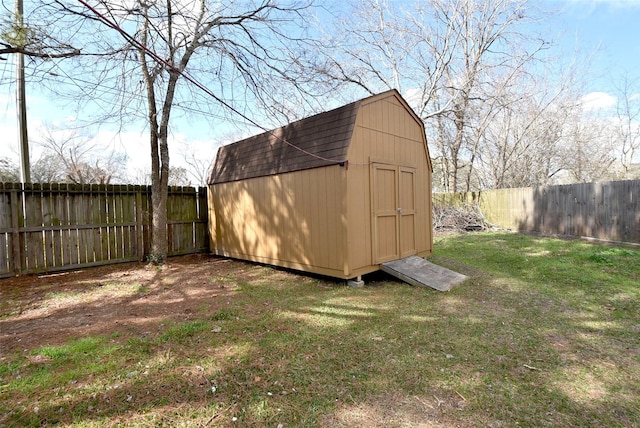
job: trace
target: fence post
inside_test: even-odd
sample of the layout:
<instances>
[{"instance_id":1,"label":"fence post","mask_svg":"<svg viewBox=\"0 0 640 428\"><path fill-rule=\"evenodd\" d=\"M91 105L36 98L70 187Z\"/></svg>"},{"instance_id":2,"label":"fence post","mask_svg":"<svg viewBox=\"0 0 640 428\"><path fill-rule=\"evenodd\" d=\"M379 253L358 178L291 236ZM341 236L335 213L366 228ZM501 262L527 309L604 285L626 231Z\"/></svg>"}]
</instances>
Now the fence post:
<instances>
[{"instance_id":1,"label":"fence post","mask_svg":"<svg viewBox=\"0 0 640 428\"><path fill-rule=\"evenodd\" d=\"M143 216L142 199L142 186L136 186L135 199L136 197L135 209L136 231L136 238L137 256L139 261L142 261L144 258L144 236L142 216Z\"/></svg>"},{"instance_id":2,"label":"fence post","mask_svg":"<svg viewBox=\"0 0 640 428\"><path fill-rule=\"evenodd\" d=\"M18 275L22 273L22 258L20 242L20 232L19 211L18 207L21 202L21 197L19 196L17 186L14 186L10 193L10 205L11 229L12 255L11 259L13 264L12 269L15 275Z\"/></svg>"}]
</instances>

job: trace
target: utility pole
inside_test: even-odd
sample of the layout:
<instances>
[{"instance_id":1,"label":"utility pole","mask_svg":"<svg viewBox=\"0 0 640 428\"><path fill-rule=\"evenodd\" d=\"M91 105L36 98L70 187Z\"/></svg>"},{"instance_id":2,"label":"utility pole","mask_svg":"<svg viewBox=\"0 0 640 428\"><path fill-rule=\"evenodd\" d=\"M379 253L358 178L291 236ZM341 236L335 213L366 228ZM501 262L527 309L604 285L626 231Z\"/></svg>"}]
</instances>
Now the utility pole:
<instances>
[{"instance_id":1,"label":"utility pole","mask_svg":"<svg viewBox=\"0 0 640 428\"><path fill-rule=\"evenodd\" d=\"M20 150L21 160L21 179L22 183L27 183L31 182L30 173L29 150L27 128L26 99L25 84L24 53L16 53L16 106L18 121ZM15 0L16 30L23 34L23 0ZM19 39L25 35L18 34Z\"/></svg>"}]
</instances>

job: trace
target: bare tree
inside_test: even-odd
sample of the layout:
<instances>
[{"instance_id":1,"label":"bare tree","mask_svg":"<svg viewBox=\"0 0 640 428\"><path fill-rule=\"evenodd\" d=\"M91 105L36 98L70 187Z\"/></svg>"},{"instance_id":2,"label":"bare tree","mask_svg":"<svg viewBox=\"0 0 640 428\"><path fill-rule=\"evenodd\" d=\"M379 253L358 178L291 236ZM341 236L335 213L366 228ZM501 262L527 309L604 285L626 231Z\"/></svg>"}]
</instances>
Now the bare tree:
<instances>
[{"instance_id":1,"label":"bare tree","mask_svg":"<svg viewBox=\"0 0 640 428\"><path fill-rule=\"evenodd\" d=\"M446 190L454 191L469 188L478 151L482 149L482 128L488 126L492 118L502 106L502 101L495 99L495 81L499 80L503 86L500 94L516 85L516 78L524 74L538 59L539 54L548 45L542 40L528 34L538 17L526 0L432 0L420 2L409 8L381 0L368 0L354 17L343 25L344 38L332 42L342 47L323 71L330 78L362 88L370 93L393 87L403 92L423 120L444 180L443 184Z\"/></svg>"},{"instance_id":2,"label":"bare tree","mask_svg":"<svg viewBox=\"0 0 640 428\"><path fill-rule=\"evenodd\" d=\"M11 159L7 158L0 158L0 182L18 182L20 176L18 167Z\"/></svg>"},{"instance_id":3,"label":"bare tree","mask_svg":"<svg viewBox=\"0 0 640 428\"><path fill-rule=\"evenodd\" d=\"M171 167L169 173L169 186L190 186L193 184L189 178L189 173L186 168L182 167Z\"/></svg>"},{"instance_id":4,"label":"bare tree","mask_svg":"<svg viewBox=\"0 0 640 428\"><path fill-rule=\"evenodd\" d=\"M183 160L188 165L188 169L185 169L188 175L192 177L197 186L206 186L212 161L212 158L204 158L194 152L189 153L183 153Z\"/></svg>"},{"instance_id":5,"label":"bare tree","mask_svg":"<svg viewBox=\"0 0 640 428\"><path fill-rule=\"evenodd\" d=\"M621 178L630 178L631 167L634 162L640 162L639 153L640 155L640 86L638 80L633 80L627 75L622 75L615 85L617 99L615 111L613 136L616 140L619 163L621 170Z\"/></svg>"},{"instance_id":6,"label":"bare tree","mask_svg":"<svg viewBox=\"0 0 640 428\"><path fill-rule=\"evenodd\" d=\"M82 0L77 4L56 3L61 12L65 14L73 31L82 34L83 50L102 54L90 63L79 63L75 71L93 77L96 90L107 85L111 94L108 115L119 118L121 125L132 119L143 119L149 132L152 192L152 246L150 259L162 263L167 253L166 199L170 173L168 140L171 132L172 114L175 109L185 115L206 110L211 106L248 118L255 115L247 111L247 105L261 106L266 111L281 117L291 113L286 95L303 92L303 86L309 79L298 65L305 60L304 56L311 54L304 24L304 14L311 5L307 3L287 3L268 0L241 2L232 0L216 1L205 0L149 2L139 0L123 3L118 1L102 0L95 7ZM90 94L94 88L89 83L82 88Z\"/></svg>"},{"instance_id":7,"label":"bare tree","mask_svg":"<svg viewBox=\"0 0 640 428\"><path fill-rule=\"evenodd\" d=\"M65 182L77 184L110 184L115 181L126 181L126 173L122 166L126 164L127 156L123 153L99 147L95 142L91 142L92 138L81 134L76 131L60 130L50 127L44 127L42 141L35 142L42 148L42 153L33 168L33 177L35 182Z\"/></svg>"},{"instance_id":8,"label":"bare tree","mask_svg":"<svg viewBox=\"0 0 640 428\"><path fill-rule=\"evenodd\" d=\"M613 144L614 140L609 137L608 123L586 114L582 115L568 119L565 126L565 155L566 169L569 173L570 181L575 182L590 182L616 178L612 172L612 168L616 160Z\"/></svg>"},{"instance_id":9,"label":"bare tree","mask_svg":"<svg viewBox=\"0 0 640 428\"><path fill-rule=\"evenodd\" d=\"M555 176L565 169L563 146L564 127L568 117L577 110L577 103L570 95L571 84L565 84L568 78L561 78L557 88L551 85L544 76L534 76L521 70L516 73L510 73L505 80L500 79L493 83L493 95L488 102L479 106L484 112L474 115L482 119L479 123L474 121L472 128L475 138L472 152L477 158L477 170L481 188L495 188L518 187L547 184Z\"/></svg>"},{"instance_id":10,"label":"bare tree","mask_svg":"<svg viewBox=\"0 0 640 428\"><path fill-rule=\"evenodd\" d=\"M444 33L448 39L438 44L428 43L433 48L450 50L447 62L442 65L443 78L439 86L434 88L440 92L439 98L446 100L443 108L431 109L446 118L445 125L451 128L452 139L444 139L445 135L435 135L444 141L443 154L445 172L448 178L448 188L452 191L460 190L461 172L466 171L467 177L471 176L481 141L478 137L490 122L496 111L504 108L505 104L500 96L513 87L517 77L524 75L524 69L536 60L536 55L545 47L545 42L527 36L521 26L533 21L526 1L503 0L491 1L480 1L470 0L453 2L443 1L433 1L434 19L438 27L445 28ZM496 81L500 81L501 87L496 93ZM470 190L470 179L468 178L465 190ZM432 56L436 57L442 54L432 51Z\"/></svg>"},{"instance_id":11,"label":"bare tree","mask_svg":"<svg viewBox=\"0 0 640 428\"><path fill-rule=\"evenodd\" d=\"M57 18L38 8L32 8L19 20L15 20L15 15L11 12L7 15L0 18L0 60L5 59L3 55L21 53L32 59L46 60L76 56L80 54L80 50L69 42L60 38L55 23ZM5 8L5 13L10 11ZM22 21L22 25L17 24Z\"/></svg>"},{"instance_id":12,"label":"bare tree","mask_svg":"<svg viewBox=\"0 0 640 428\"><path fill-rule=\"evenodd\" d=\"M410 63L409 56L415 43L407 29L398 10L392 9L386 0L368 0L354 3L350 10L339 16L336 27L330 31L326 44L328 54L327 61L316 65L319 71L327 77L330 83L335 83L354 86L370 95L393 88L402 91L403 83L406 83L405 67Z\"/></svg>"},{"instance_id":13,"label":"bare tree","mask_svg":"<svg viewBox=\"0 0 640 428\"><path fill-rule=\"evenodd\" d=\"M66 171L63 161L57 156L49 156L45 154L45 155L39 157L36 161L31 164L31 177L33 182L40 183L61 183L66 182Z\"/></svg>"},{"instance_id":14,"label":"bare tree","mask_svg":"<svg viewBox=\"0 0 640 428\"><path fill-rule=\"evenodd\" d=\"M169 172L168 186L192 186L193 184L190 178L192 174L184 167L171 166ZM150 171L143 169L135 169L131 177L131 181L136 184L145 185L150 186L152 181Z\"/></svg>"}]
</instances>

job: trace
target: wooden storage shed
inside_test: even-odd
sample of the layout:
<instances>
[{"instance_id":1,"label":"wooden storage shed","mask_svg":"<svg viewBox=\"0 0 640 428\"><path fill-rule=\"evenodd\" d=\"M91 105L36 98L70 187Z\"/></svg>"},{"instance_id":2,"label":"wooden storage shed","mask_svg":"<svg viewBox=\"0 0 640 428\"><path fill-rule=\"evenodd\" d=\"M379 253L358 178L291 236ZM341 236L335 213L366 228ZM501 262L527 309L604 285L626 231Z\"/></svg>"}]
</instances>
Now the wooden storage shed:
<instances>
[{"instance_id":1,"label":"wooden storage shed","mask_svg":"<svg viewBox=\"0 0 640 428\"><path fill-rule=\"evenodd\" d=\"M291 123L285 126L220 148L210 176L208 189L211 250L218 255L248 260L346 279L378 270L381 263L414 255L425 257L432 253L431 163L422 122L395 89L338 108Z\"/></svg>"}]
</instances>

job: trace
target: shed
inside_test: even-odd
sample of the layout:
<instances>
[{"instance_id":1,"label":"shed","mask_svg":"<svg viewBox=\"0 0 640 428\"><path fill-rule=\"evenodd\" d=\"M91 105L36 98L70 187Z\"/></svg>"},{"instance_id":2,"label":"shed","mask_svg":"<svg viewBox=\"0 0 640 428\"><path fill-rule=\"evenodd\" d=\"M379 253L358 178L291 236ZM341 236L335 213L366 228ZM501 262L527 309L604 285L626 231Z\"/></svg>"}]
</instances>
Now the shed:
<instances>
[{"instance_id":1,"label":"shed","mask_svg":"<svg viewBox=\"0 0 640 428\"><path fill-rule=\"evenodd\" d=\"M353 278L379 269L381 263L415 255L426 257L432 253L431 163L423 123L396 90L390 90L228 145L220 148L208 180L210 248L217 255L247 260L345 279Z\"/></svg>"}]
</instances>

